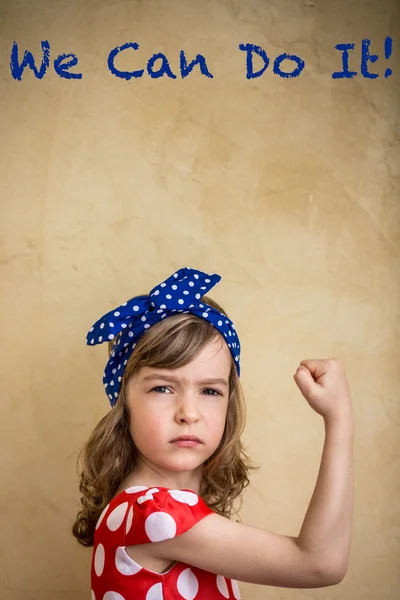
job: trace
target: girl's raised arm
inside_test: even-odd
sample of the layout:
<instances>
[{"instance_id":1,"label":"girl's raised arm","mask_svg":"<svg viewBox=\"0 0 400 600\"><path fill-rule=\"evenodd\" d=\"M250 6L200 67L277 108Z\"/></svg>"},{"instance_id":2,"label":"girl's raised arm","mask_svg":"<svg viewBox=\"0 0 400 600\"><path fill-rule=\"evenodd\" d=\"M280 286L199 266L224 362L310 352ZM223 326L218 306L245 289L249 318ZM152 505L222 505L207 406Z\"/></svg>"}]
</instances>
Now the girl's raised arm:
<instances>
[{"instance_id":1,"label":"girl's raised arm","mask_svg":"<svg viewBox=\"0 0 400 600\"><path fill-rule=\"evenodd\" d=\"M335 359L320 361L303 361L295 376L297 385L312 407L325 418L325 441L318 478L313 495L298 537L286 536L231 521L217 514L208 515L186 532L172 539L152 544L152 550L159 559L180 561L223 576L245 582L279 587L298 588L315 588L338 584L347 572L350 548L353 507L353 455L354 421L347 384L341 363Z\"/></svg>"}]
</instances>

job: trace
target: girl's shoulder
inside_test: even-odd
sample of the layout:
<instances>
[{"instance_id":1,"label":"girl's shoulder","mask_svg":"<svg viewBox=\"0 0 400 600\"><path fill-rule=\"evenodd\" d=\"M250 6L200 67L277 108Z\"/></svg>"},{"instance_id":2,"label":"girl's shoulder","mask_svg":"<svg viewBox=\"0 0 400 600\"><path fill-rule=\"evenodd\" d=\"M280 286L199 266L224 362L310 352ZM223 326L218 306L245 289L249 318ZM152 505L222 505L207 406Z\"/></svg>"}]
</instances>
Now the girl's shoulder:
<instances>
[{"instance_id":1,"label":"girl's shoulder","mask_svg":"<svg viewBox=\"0 0 400 600\"><path fill-rule=\"evenodd\" d=\"M200 496L191 490L174 489L163 487L132 486L117 493L103 511L96 525L96 530L102 539L110 540L110 534L115 541L117 537L125 546L140 544L145 544L167 540L180 535L187 531L206 516L215 513L204 501Z\"/></svg>"},{"instance_id":2,"label":"girl's shoulder","mask_svg":"<svg viewBox=\"0 0 400 600\"><path fill-rule=\"evenodd\" d=\"M127 539L133 543L147 543L165 540L180 535L189 529L204 517L215 512L204 502L200 496L191 490L185 489L173 489L161 486L150 488L142 486L134 486L125 490L114 499L117 505L125 507L127 517L125 530ZM130 537L130 530L134 532Z\"/></svg>"}]
</instances>

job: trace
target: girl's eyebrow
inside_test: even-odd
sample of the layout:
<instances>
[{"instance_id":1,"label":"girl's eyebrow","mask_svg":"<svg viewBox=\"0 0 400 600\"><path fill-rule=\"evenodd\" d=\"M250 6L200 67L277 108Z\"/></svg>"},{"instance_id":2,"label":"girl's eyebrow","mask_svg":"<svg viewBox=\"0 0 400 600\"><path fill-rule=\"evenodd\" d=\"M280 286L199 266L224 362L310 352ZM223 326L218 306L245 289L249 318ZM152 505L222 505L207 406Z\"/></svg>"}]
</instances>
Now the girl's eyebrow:
<instances>
[{"instance_id":1,"label":"girl's eyebrow","mask_svg":"<svg viewBox=\"0 0 400 600\"><path fill-rule=\"evenodd\" d=\"M161 379L167 381L175 382L179 383L179 379L173 376L160 373L156 373L149 375L142 378L142 381L159 380ZM207 384L220 384L224 385L228 388L228 384L226 380L222 378L209 378L203 381L199 381L196 383L200 385Z\"/></svg>"}]
</instances>

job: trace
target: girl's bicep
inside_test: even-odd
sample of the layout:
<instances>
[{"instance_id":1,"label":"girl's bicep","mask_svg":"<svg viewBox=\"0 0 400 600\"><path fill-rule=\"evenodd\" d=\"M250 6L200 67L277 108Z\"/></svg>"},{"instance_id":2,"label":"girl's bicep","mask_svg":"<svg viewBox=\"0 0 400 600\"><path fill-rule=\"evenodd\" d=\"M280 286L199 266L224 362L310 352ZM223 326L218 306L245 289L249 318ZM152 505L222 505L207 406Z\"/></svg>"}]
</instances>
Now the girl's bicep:
<instances>
[{"instance_id":1,"label":"girl's bicep","mask_svg":"<svg viewBox=\"0 0 400 600\"><path fill-rule=\"evenodd\" d=\"M204 517L186 532L168 540L153 543L152 551L157 558L179 561L228 578L249 583L288 588L314 588L327 586L338 582L337 578L330 575L318 565L316 559L312 560L309 554L298 547L295 537L281 535L269 532L259 528L238 523L214 513Z\"/></svg>"}]
</instances>

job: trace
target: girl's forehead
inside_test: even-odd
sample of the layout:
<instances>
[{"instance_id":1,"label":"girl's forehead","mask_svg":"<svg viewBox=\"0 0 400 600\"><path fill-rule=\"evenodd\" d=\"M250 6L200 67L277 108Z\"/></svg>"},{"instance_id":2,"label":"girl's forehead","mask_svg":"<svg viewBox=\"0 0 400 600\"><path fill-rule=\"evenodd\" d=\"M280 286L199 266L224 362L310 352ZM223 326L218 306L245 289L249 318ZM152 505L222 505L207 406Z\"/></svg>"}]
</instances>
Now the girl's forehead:
<instances>
[{"instance_id":1,"label":"girl's forehead","mask_svg":"<svg viewBox=\"0 0 400 600\"><path fill-rule=\"evenodd\" d=\"M132 376L137 381L148 381L157 377L173 378L184 381L201 381L218 378L225 381L228 379L231 366L231 356L228 349L214 349L211 351L205 351L202 352L190 362L180 367L169 367L143 366Z\"/></svg>"}]
</instances>

